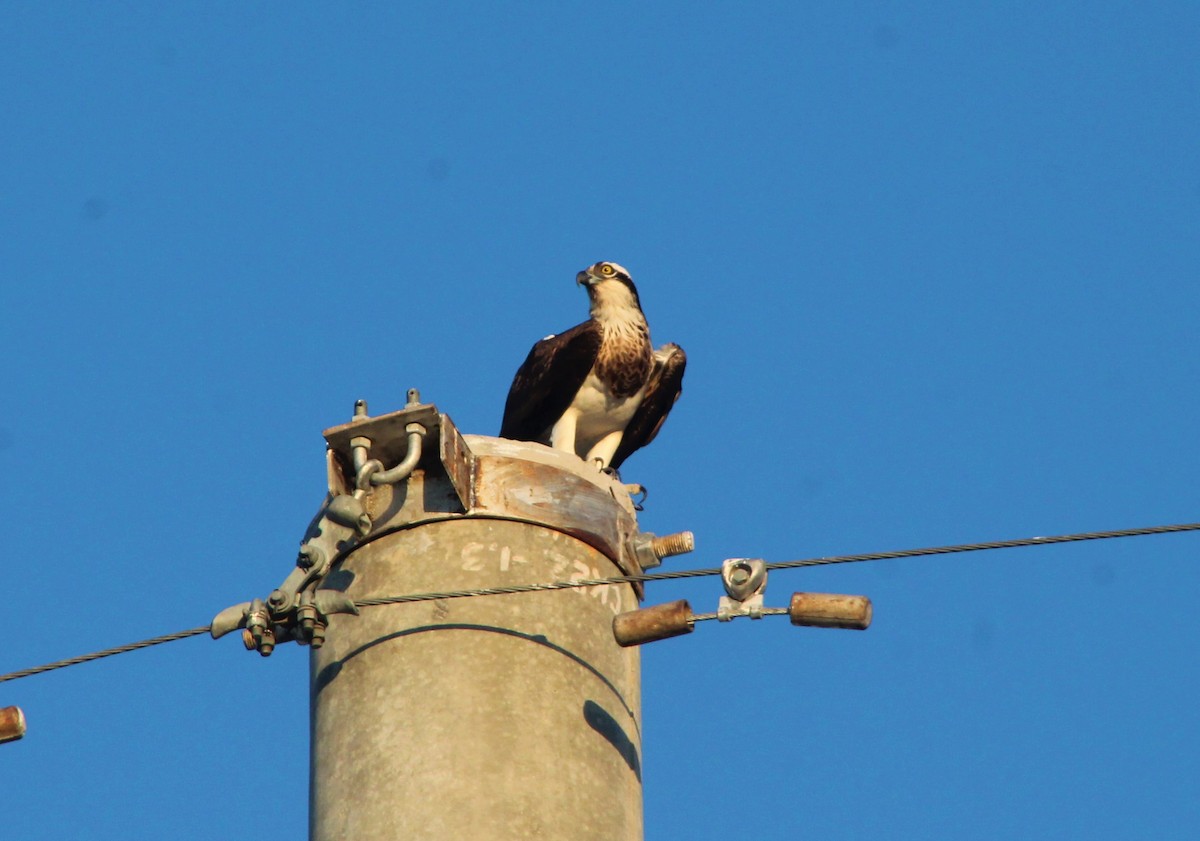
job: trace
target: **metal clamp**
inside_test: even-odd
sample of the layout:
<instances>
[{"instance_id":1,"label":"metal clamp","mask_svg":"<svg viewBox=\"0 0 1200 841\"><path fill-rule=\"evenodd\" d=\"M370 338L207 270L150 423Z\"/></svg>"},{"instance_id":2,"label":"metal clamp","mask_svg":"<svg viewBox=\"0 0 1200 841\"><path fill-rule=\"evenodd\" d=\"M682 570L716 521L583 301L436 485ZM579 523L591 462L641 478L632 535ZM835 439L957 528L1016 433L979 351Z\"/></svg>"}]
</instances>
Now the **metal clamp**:
<instances>
[{"instance_id":1,"label":"metal clamp","mask_svg":"<svg viewBox=\"0 0 1200 841\"><path fill-rule=\"evenodd\" d=\"M761 619L763 615L763 601L767 580L767 570L763 559L726 559L722 564L722 580L728 595L720 598L717 614L718 621L727 622L738 616L748 616L752 619Z\"/></svg>"},{"instance_id":2,"label":"metal clamp","mask_svg":"<svg viewBox=\"0 0 1200 841\"><path fill-rule=\"evenodd\" d=\"M763 603L767 580L767 564L761 559L736 558L724 561L720 572L727 595L720 598L717 612L712 614L695 614L685 599L619 614L613 620L614 637L619 646L628 647L690 633L697 622L715 619L724 622L745 616L755 620L766 616L787 615L793 625L801 626L865 630L872 621L872 605L868 597L818 593L793 593L788 608L767 608Z\"/></svg>"},{"instance_id":3,"label":"metal clamp","mask_svg":"<svg viewBox=\"0 0 1200 841\"><path fill-rule=\"evenodd\" d=\"M371 438L364 436L357 436L351 439L351 445L355 482L355 496L362 496L376 486L399 483L408 478L421 460L423 448L423 441L428 431L424 425L414 421L406 424L407 448L404 458L391 468L385 468L381 461L370 458ZM420 406L420 395L418 389L408 389L406 409L412 409ZM366 402L361 400L356 402L354 416L356 420L364 420L368 417Z\"/></svg>"},{"instance_id":4,"label":"metal clamp","mask_svg":"<svg viewBox=\"0 0 1200 841\"><path fill-rule=\"evenodd\" d=\"M318 647L323 644L329 615L338 613L358 615L358 609L350 598L337 591L318 589L336 558L353 547L369 533L372 523L359 496L343 494L329 497L310 526L298 554L295 567L280 585L265 600L257 599L232 606L220 612L213 620L209 633L215 639L242 627L246 647L268 657L278 643L290 640Z\"/></svg>"},{"instance_id":5,"label":"metal clamp","mask_svg":"<svg viewBox=\"0 0 1200 841\"><path fill-rule=\"evenodd\" d=\"M407 438L407 449L398 463L388 469L379 459L370 458L374 439L379 438L377 450L399 456L392 428L371 422L364 399L355 402L353 421L343 429L352 430L349 446L353 475L333 480L335 457L331 440L328 458L331 466L330 493L306 532L294 568L268 597L234 605L218 613L209 629L213 639L242 628L245 646L267 657L279 643L290 641L319 648L323 643L331 614L359 614L355 603L342 592L320 588L335 561L360 543L370 533L373 524L364 500L378 485L403 483L413 472L422 458L424 437L428 434L427 422L435 429L438 416L435 407L421 405L418 389L408 390L408 402L400 415ZM353 488L347 487L349 478L353 478ZM370 435L357 434L361 429Z\"/></svg>"}]
</instances>

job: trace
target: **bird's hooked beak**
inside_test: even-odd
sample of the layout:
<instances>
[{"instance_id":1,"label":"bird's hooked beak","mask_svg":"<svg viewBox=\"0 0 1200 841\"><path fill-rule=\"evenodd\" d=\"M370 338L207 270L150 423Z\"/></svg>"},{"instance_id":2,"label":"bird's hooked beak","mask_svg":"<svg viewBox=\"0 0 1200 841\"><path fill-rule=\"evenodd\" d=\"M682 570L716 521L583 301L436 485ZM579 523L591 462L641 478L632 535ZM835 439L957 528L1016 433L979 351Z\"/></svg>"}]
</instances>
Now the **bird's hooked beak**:
<instances>
[{"instance_id":1,"label":"bird's hooked beak","mask_svg":"<svg viewBox=\"0 0 1200 841\"><path fill-rule=\"evenodd\" d=\"M577 273L576 280L578 285L589 286L596 282L597 278L589 272L591 271L586 269Z\"/></svg>"}]
</instances>

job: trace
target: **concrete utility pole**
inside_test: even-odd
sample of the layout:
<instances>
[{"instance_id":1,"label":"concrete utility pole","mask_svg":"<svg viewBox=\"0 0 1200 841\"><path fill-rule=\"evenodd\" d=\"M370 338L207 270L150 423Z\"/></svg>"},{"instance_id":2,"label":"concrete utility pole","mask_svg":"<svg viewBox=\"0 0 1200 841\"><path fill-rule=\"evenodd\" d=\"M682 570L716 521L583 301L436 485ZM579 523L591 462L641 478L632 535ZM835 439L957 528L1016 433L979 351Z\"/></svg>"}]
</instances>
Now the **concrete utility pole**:
<instances>
[{"instance_id":1,"label":"concrete utility pole","mask_svg":"<svg viewBox=\"0 0 1200 841\"><path fill-rule=\"evenodd\" d=\"M714 614L695 614L684 600L638 611L641 584L603 582L636 575L692 548L691 532L659 537L639 531L628 486L573 455L534 444L460 434L449 418L411 392L404 410L372 418L361 400L350 423L328 430L328 496L309 527L292 571L268 597L228 607L208 627L214 639L241 628L247 647L267 656L283 641L311 645L310 841L384 838L591 841L641 841L642 817L639 654L636 645L691 632L697 621L789 615L794 625L864 629L871 623L871 604L865 597L797 592L786 609L764 605L768 564L761 559L735 558L701 574L721 574L726 593ZM574 582L587 585L565 590L546 586Z\"/></svg>"},{"instance_id":2,"label":"concrete utility pole","mask_svg":"<svg viewBox=\"0 0 1200 841\"><path fill-rule=\"evenodd\" d=\"M614 615L637 607L639 595L632 584L365 607L359 616L331 615L324 645L311 651L311 841L366 839L633 841L643 838L642 817L639 653L615 644L612 629ZM320 587L342 592L354 600L633 574L654 563L625 486L579 458L539 446L479 436L460 436L448 418L414 400L405 411L369 419L363 410L353 423L329 430L331 492L358 495L371 521L369 533L334 565ZM366 450L386 468L409 457L414 443L423 451L406 480L361 491Z\"/></svg>"}]
</instances>

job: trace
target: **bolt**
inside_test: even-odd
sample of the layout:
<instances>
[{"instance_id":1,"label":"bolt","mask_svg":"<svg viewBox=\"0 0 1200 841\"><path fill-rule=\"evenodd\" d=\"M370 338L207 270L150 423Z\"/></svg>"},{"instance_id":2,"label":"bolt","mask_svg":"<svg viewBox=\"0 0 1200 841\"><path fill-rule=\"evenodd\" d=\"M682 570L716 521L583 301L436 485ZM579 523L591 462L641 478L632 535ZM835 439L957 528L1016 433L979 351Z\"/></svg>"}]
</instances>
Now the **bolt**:
<instances>
[{"instance_id":1,"label":"bolt","mask_svg":"<svg viewBox=\"0 0 1200 841\"><path fill-rule=\"evenodd\" d=\"M693 532L685 531L679 533L654 537L650 548L656 556L661 559L666 557L690 553L695 547Z\"/></svg>"},{"instance_id":2,"label":"bolt","mask_svg":"<svg viewBox=\"0 0 1200 841\"><path fill-rule=\"evenodd\" d=\"M419 390L415 388L412 388L407 391L407 397L408 405L418 405L420 402L420 397Z\"/></svg>"},{"instance_id":3,"label":"bolt","mask_svg":"<svg viewBox=\"0 0 1200 841\"><path fill-rule=\"evenodd\" d=\"M353 416L354 419L364 419L368 417L368 410L367 401L364 399L355 400Z\"/></svg>"},{"instance_id":4,"label":"bolt","mask_svg":"<svg viewBox=\"0 0 1200 841\"><path fill-rule=\"evenodd\" d=\"M261 656L266 657L270 655L274 650L276 642L274 631L270 627L262 629L256 640L258 650Z\"/></svg>"}]
</instances>

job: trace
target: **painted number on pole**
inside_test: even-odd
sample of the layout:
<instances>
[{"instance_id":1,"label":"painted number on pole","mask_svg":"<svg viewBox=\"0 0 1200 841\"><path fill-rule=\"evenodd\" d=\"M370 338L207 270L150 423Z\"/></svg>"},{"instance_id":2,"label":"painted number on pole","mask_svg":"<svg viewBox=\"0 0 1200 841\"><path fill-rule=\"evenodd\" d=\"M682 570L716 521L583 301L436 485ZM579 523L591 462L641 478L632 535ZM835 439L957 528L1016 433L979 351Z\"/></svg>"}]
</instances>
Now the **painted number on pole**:
<instances>
[{"instance_id":1,"label":"painted number on pole","mask_svg":"<svg viewBox=\"0 0 1200 841\"><path fill-rule=\"evenodd\" d=\"M527 559L520 555L513 553L510 547L496 543L486 544L475 542L465 544L462 553L463 563L461 568L465 571L482 571L492 568L496 568L502 572L507 572L514 564L519 565L527 563Z\"/></svg>"},{"instance_id":2,"label":"painted number on pole","mask_svg":"<svg viewBox=\"0 0 1200 841\"><path fill-rule=\"evenodd\" d=\"M461 554L462 561L461 570L469 572L480 572L495 571L506 573L517 567L527 564L529 559L512 551L511 547L495 542L489 543L471 542L464 545ZM565 575L570 582L603 578L601 571L579 560L554 552L550 554L551 564L551 574L554 580L561 580ZM594 599L610 609L615 615L623 611L619 586L609 584L574 589L581 597Z\"/></svg>"}]
</instances>

